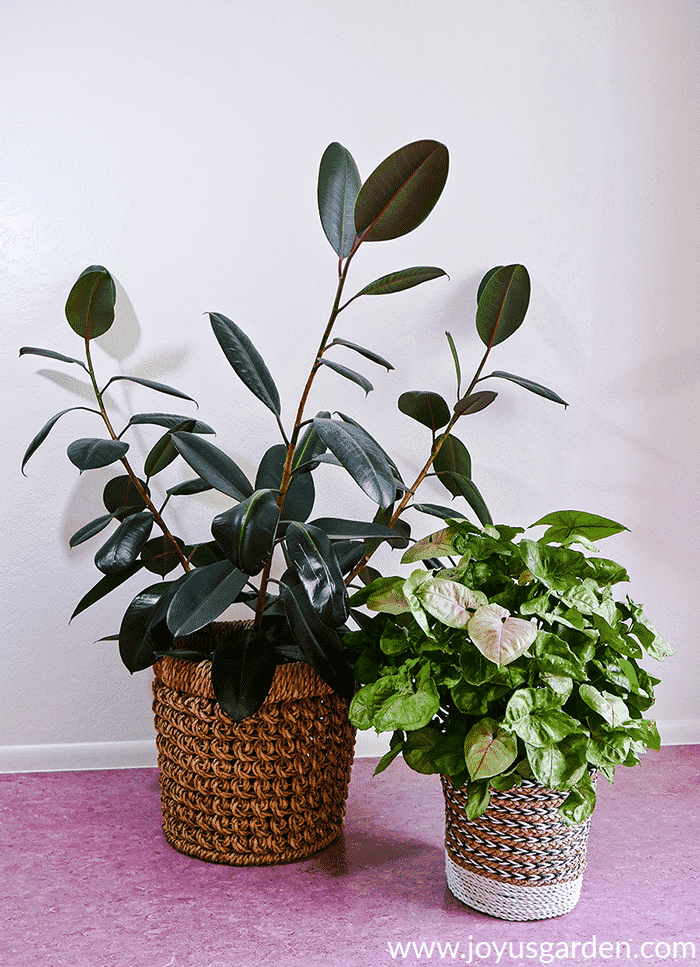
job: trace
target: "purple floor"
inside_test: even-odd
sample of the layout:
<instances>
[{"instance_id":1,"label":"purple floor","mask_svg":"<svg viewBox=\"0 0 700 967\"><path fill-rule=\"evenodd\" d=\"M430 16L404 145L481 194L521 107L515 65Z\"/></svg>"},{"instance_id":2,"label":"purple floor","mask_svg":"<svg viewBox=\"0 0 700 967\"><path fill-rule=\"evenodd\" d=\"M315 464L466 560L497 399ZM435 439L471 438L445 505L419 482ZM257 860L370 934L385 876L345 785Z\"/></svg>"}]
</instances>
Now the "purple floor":
<instances>
[{"instance_id":1,"label":"purple floor","mask_svg":"<svg viewBox=\"0 0 700 967\"><path fill-rule=\"evenodd\" d=\"M508 923L475 912L454 900L446 889L443 866L443 799L438 778L417 776L399 761L373 780L374 760L357 760L353 770L344 837L311 859L283 867L243 869L212 865L177 854L161 837L157 773L153 770L0 775L1 860L0 967L241 967L311 965L326 967L369 967L455 960L466 965L600 965L635 959L644 964L700 963L700 820L698 814L700 746L676 746L647 755L640 769L618 769L614 790L602 780L589 843L589 860L580 904L567 916L538 922Z\"/></svg>"}]
</instances>

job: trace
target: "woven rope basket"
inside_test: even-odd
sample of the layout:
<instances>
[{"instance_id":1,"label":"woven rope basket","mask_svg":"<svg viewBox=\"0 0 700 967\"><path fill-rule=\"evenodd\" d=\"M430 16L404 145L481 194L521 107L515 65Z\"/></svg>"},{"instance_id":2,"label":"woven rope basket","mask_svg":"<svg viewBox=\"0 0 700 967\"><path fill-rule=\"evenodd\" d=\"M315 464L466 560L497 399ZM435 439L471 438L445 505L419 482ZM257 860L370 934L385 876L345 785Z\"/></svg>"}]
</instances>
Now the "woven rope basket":
<instances>
[{"instance_id":1,"label":"woven rope basket","mask_svg":"<svg viewBox=\"0 0 700 967\"><path fill-rule=\"evenodd\" d=\"M568 794L547 789L534 781L524 780L521 786L505 792L491 791L490 803L483 816L469 821L466 816L466 789L455 789L449 776L441 776L446 812L446 874L449 889L456 898L475 909L502 919L517 921L543 919L568 913L577 904L581 891L590 820L570 827L556 811Z\"/></svg>"},{"instance_id":2,"label":"woven rope basket","mask_svg":"<svg viewBox=\"0 0 700 967\"><path fill-rule=\"evenodd\" d=\"M303 858L326 847L341 834L354 750L355 731L349 723L346 703L304 662L278 666L268 696L256 714L237 724L216 704L211 683L211 663L164 657L155 663L153 689L164 834L168 842L179 852L207 861L232 865L260 865L287 862ZM206 643L215 640L235 623L216 622L200 633ZM186 647L197 646L196 635L186 640Z\"/></svg>"}]
</instances>

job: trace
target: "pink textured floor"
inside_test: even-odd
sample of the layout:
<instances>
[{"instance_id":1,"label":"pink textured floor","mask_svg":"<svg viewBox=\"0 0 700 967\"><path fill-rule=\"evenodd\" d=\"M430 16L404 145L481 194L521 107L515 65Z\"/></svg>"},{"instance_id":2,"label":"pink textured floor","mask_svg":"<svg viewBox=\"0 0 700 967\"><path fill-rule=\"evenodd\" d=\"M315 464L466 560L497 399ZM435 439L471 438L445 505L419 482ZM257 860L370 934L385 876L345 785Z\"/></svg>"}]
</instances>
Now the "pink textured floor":
<instances>
[{"instance_id":1,"label":"pink textured floor","mask_svg":"<svg viewBox=\"0 0 700 967\"><path fill-rule=\"evenodd\" d=\"M679 746L648 754L640 769L619 769L613 790L602 780L589 843L589 862L579 906L565 917L536 922L507 924L460 905L446 889L443 866L443 800L438 778L416 776L399 761L373 780L374 760L357 760L353 770L344 837L313 858L284 867L245 869L210 865L178 854L161 838L157 773L151 770L0 775L0 967L241 967L309 965L360 967L452 961L478 967L554 964L580 967L636 960L641 964L700 963L700 746Z\"/></svg>"}]
</instances>

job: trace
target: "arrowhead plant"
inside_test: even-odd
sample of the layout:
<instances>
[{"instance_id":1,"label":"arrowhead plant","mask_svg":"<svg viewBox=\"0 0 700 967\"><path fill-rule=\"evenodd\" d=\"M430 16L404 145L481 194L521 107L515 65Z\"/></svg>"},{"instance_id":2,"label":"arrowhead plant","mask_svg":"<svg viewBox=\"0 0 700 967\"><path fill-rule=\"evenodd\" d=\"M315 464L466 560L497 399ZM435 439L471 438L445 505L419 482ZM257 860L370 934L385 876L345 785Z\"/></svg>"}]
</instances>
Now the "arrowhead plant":
<instances>
[{"instance_id":1,"label":"arrowhead plant","mask_svg":"<svg viewBox=\"0 0 700 967\"><path fill-rule=\"evenodd\" d=\"M501 526L480 528L464 520L449 519L447 527L415 543L403 556L406 564L423 560L427 566L405 578L380 577L349 599L352 607L363 601L376 615L359 630L346 635L345 643L355 660L355 674L362 686L351 701L350 719L358 728L392 732L391 747L376 769L381 771L400 754L417 772L449 774L457 787L466 785L472 818L482 814L489 804L490 789L507 790L527 778L568 793L560 811L572 824L589 818L596 802L592 773L599 770L611 783L617 765L634 766L647 747L658 749L660 741L655 723L643 716L653 703L657 681L638 664L645 654L659 661L673 652L631 598L614 598L613 587L629 579L623 567L599 556L592 542L627 529L608 518L571 510L545 516L531 527L548 527L540 539L525 538L523 528ZM439 557L449 558L451 566L444 566Z\"/></svg>"},{"instance_id":2,"label":"arrowhead plant","mask_svg":"<svg viewBox=\"0 0 700 967\"><path fill-rule=\"evenodd\" d=\"M416 489L430 473L483 524L491 524L491 515L472 477L471 455L453 432L456 422L494 403L497 393L476 386L490 377L507 379L546 399L567 405L557 394L529 378L498 371L482 375L491 349L518 331L530 301L530 279L523 265L496 266L485 275L476 298L475 326L485 352L470 384L465 389L455 338L446 334L457 377L456 399L451 407L438 392L410 389L397 400L400 411L430 431L430 450L415 480L405 483L397 464L376 439L350 416L330 410L307 414L308 397L320 369L371 392L372 381L346 363L351 353L371 367L394 368L384 357L335 331L339 320L352 316L349 307L359 298L396 294L448 275L441 267L422 265L393 269L346 298L345 289L351 265L363 244L400 238L418 228L438 203L448 175L449 153L441 142L420 139L393 152L363 181L352 155L339 143L330 144L320 162L317 195L321 226L337 258L337 286L330 312L291 420L283 412L277 384L258 349L240 325L218 310L207 313L213 337L251 399L239 405L263 405L274 421L280 440L257 456L255 480L241 469L239 454L229 454L212 442L213 428L190 415L168 412L135 412L121 428L108 410L107 388L124 379L148 390L190 404L195 399L177 388L135 375L116 375L102 383L93 364L92 344L118 323L117 284L105 266L86 267L70 290L65 309L68 326L83 343L83 358L33 346L22 346L19 355L35 355L82 368L95 398L95 407L72 406L52 416L27 446L21 472L60 418L77 409L91 413L93 436L82 436L68 446L68 459L80 472L114 470L103 491L104 512L84 524L70 539L71 546L98 539L95 563L102 576L74 607L73 618L137 575L144 585L125 610L118 637L120 657L131 672L146 668L165 653L189 660L212 659L212 683L220 706L238 722L254 713L265 699L276 664L307 661L337 692L350 700L356 688L353 670L343 640L350 618L361 627L368 615L351 606L356 577L369 582L376 573L367 563L381 543L406 548L411 529L402 515L409 510L449 520L465 517L459 510L415 502ZM515 617L478 633L480 595L454 594L442 579L429 589L418 581L408 596L421 626L428 628L447 601L454 621L469 619L488 659L494 648L510 668L532 643ZM315 471L321 463L340 468L377 507L372 519L314 518ZM227 497L231 504L215 516L208 535L175 535L168 521L170 500L190 500L212 488ZM252 612L252 628L233 633L207 655L198 652L190 637L234 605ZM132 448L133 426L157 433L147 454L137 458ZM184 463L195 476L166 487L165 470ZM392 606L400 617L406 598L393 585ZM437 691L428 683L419 708L432 707ZM425 758L415 747L412 761Z\"/></svg>"}]
</instances>

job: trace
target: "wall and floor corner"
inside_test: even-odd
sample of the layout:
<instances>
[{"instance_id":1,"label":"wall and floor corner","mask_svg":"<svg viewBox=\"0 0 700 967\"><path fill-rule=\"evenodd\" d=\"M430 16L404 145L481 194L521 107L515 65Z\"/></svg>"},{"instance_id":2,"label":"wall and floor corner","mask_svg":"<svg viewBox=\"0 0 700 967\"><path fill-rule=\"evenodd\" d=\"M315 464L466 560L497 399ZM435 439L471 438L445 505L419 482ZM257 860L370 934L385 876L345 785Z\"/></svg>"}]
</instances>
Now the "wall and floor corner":
<instances>
[{"instance_id":1,"label":"wall and floor corner","mask_svg":"<svg viewBox=\"0 0 700 967\"><path fill-rule=\"evenodd\" d=\"M611 539L602 551L627 565L632 592L677 651L661 668L656 713L665 743L700 743L700 679L694 612L700 502L697 477L700 430L700 356L695 289L700 174L697 163L700 6L692 0L528 0L350 3L155 0L106 6L82 0L1 1L3 102L0 213L0 324L3 328L4 500L0 716L0 771L151 765L153 752L149 674L129 678L105 637L116 632L131 586L67 623L75 604L96 581L90 544L68 551L68 537L99 512L106 470L80 476L64 455L69 441L94 432L89 413L68 414L19 475L26 444L53 413L87 401L77 370L16 356L20 345L44 346L74 356L82 347L63 319L64 298L86 265L104 263L117 278L121 336L106 337L94 358L99 371L143 376L180 386L199 400L198 416L220 428L218 444L238 458L278 441L265 409L253 407L208 333L204 311L222 311L240 324L263 353L289 412L295 403L334 290L335 260L319 224L315 199L317 166L326 144L338 139L351 150L364 176L393 149L417 138L436 137L451 148L451 171L443 197L425 225L389 250L377 245L357 257L356 286L410 264L440 264L451 276L386 300L358 300L341 334L390 358L396 370L377 379L370 397L328 372L317 399L353 416L415 468L415 426L395 409L399 393L425 383L453 397L453 369L444 331L451 330L472 370L480 353L473 326L475 286L491 265L523 261L534 280L529 318L498 356L498 367L549 385L569 402L568 410L504 384L494 405L472 419L466 437L477 483L497 519L524 524L563 506L590 510L626 523L631 532ZM111 396L117 413L158 407L146 390L125 384ZM206 539L209 520L227 501L205 495L199 520L183 522L188 540ZM360 755L384 749L364 735ZM445 495L427 485L424 499L445 502ZM347 490L348 517L357 496Z\"/></svg>"}]
</instances>

